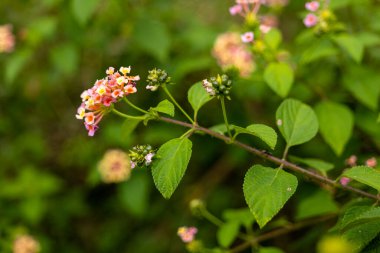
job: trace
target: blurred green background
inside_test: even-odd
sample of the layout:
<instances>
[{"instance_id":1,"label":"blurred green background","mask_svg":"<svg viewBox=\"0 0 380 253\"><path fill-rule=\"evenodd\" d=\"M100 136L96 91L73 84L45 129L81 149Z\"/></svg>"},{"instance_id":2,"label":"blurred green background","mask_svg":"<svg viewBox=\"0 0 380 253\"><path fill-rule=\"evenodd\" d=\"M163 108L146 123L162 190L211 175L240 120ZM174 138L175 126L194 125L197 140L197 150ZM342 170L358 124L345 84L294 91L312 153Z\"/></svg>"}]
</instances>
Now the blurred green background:
<instances>
[{"instance_id":1,"label":"blurred green background","mask_svg":"<svg viewBox=\"0 0 380 253\"><path fill-rule=\"evenodd\" d=\"M130 181L116 185L108 185L100 182L96 167L104 152L112 148L128 149L135 145L148 143L155 147L170 139L181 135L186 129L152 121L147 128L142 125L131 135L123 135L121 119L113 115L104 117L94 138L88 137L81 121L75 119L76 108L80 105L80 92L92 86L95 80L103 77L108 67L132 66L132 75L140 75L142 79L137 86L139 92L129 98L144 109L154 106L164 98L164 94L145 91L145 80L148 70L157 67L166 69L176 84L170 88L186 110L191 108L186 99L188 89L192 84L220 71L210 52L217 35L239 25L227 10L235 2L231 0L124 0L37 0L24 1L0 0L0 24L12 24L16 39L14 52L0 54L0 218L0 252L10 252L11 236L20 231L27 231L40 241L44 252L156 252L185 252L184 245L176 235L177 227L184 225L195 225L201 227L199 234L211 246L215 245L215 227L202 220L193 218L188 208L189 201L194 198L204 199L212 212L220 215L224 209L245 207L241 187L245 171L255 160L246 153L203 136L192 136L195 147L188 171L178 190L170 200L164 200L154 187L149 170L134 171ZM234 89L235 103L228 103L231 123L247 125L252 121L274 125L274 111L281 101L261 81L253 78L240 82ZM302 10L304 1L294 1L280 17L288 22L282 27L287 41L292 41L295 33L303 27L301 18L295 14ZM213 101L200 114L200 124L209 126L221 123L222 119L217 102ZM318 137L314 142L298 152L336 158ZM298 83L291 95L308 102L316 99L309 87ZM366 148L371 152L379 148L376 130ZM362 134L354 136L353 145L374 129L367 125ZM331 83L332 76L318 75L321 83ZM379 62L379 50L374 49L372 61ZM351 154L357 146L352 145L345 155ZM254 145L265 148L264 144L248 140ZM349 92L338 95L351 100ZM352 12L353 17L361 16L360 11ZM324 65L332 72L334 65ZM317 238L318 234L314 233L308 237ZM129 111L120 104L120 110ZM282 241L276 244L287 247ZM343 163L343 156L338 162Z\"/></svg>"}]
</instances>

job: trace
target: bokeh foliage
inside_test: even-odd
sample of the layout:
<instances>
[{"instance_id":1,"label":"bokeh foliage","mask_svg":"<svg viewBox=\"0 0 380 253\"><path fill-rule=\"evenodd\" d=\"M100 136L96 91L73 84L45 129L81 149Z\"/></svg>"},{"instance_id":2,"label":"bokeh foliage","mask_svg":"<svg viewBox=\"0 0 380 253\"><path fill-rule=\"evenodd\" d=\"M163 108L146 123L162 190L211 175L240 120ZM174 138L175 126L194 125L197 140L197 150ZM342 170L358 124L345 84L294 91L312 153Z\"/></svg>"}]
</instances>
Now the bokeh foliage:
<instances>
[{"instance_id":1,"label":"bokeh foliage","mask_svg":"<svg viewBox=\"0 0 380 253\"><path fill-rule=\"evenodd\" d=\"M138 94L130 99L142 107L149 108L162 100L163 95L146 91L144 82L149 68L158 67L168 70L175 85L170 87L185 109L192 109L187 102L187 90L195 83L220 71L211 54L211 48L218 34L237 27L237 21L228 14L228 7L234 3L228 0L200 1L174 0L107 0L40 0L21 1L1 0L0 5L0 24L11 23L16 34L16 46L14 52L0 55L0 218L0 252L10 252L11 237L19 231L28 231L40 240L44 252L185 252L184 246L175 234L177 227L188 223L200 227L200 236L211 245L217 244L216 228L204 221L192 218L187 206L192 198L203 198L212 212L220 216L228 216L226 209L246 207L241 187L246 170L256 161L262 161L230 146L223 146L217 141L199 136L192 138L196 148L181 186L169 200L164 200L158 192L148 171L136 171L129 181L116 185L106 185L100 181L95 167L105 151L111 148L128 149L139 142L157 146L182 134L184 129L162 123L151 123L147 129L141 124L137 130L129 134L119 118L109 114L95 137L89 138L81 123L73 117L80 102L79 94L103 76L107 66L132 66L132 73L142 76ZM330 140L332 147L325 143L323 133L301 147L295 147L291 155L306 157L321 157L335 165L331 175L339 175L345 159L352 154L362 154L361 161L380 152L380 130L376 122L380 88L379 81L380 43L380 8L378 2L367 0L340 0L332 2L340 19L346 24L350 32L357 34L363 52L352 47L353 43L346 38L334 38L335 43L323 37L315 38L306 32L296 37L303 30L302 19L303 1L292 1L279 15L284 45L304 66L298 70L303 79L297 78L288 95L319 108L333 105L319 102L326 97L349 106L355 123L353 136L343 144ZM228 102L230 121L240 125L249 125L245 122L264 123L275 127L275 112L282 100L265 83L265 76L259 68L258 73L238 82L233 90L234 103ZM304 218L323 213L336 212L339 208L329 195L308 181L303 181L291 202L278 220L278 224L287 224L287 220ZM320 235L329 228L323 223L309 230L294 235L295 244L289 245L284 240L268 242L294 253L313 248ZM200 124L210 126L222 123L222 115L217 113L218 105L214 100L207 105L209 109L199 111ZM264 149L268 148L262 141L241 135L238 139ZM350 197L343 194L337 197L346 200ZM321 119L329 115L316 115ZM286 146L282 140L278 147Z\"/></svg>"}]
</instances>

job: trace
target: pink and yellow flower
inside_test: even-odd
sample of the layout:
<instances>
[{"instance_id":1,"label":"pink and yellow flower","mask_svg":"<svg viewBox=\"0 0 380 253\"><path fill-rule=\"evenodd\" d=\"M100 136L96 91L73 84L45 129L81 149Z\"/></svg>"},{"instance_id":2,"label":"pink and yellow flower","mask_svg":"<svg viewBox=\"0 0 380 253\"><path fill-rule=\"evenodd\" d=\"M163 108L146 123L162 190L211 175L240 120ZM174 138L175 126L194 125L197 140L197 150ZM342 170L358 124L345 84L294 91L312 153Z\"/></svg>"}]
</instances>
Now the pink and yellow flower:
<instances>
[{"instance_id":1,"label":"pink and yellow flower","mask_svg":"<svg viewBox=\"0 0 380 253\"><path fill-rule=\"evenodd\" d=\"M88 136L93 136L98 128L98 125L104 115L112 109L112 105L120 100L125 96L137 92L136 85L136 81L140 80L139 76L128 76L131 70L131 67L120 67L120 74L117 70L115 73L115 68L110 67L106 70L107 76L104 78L95 82L92 88L84 91L81 95L82 102L77 110L76 119L84 120L84 124L88 132Z\"/></svg>"},{"instance_id":2,"label":"pink and yellow flower","mask_svg":"<svg viewBox=\"0 0 380 253\"><path fill-rule=\"evenodd\" d=\"M195 236L198 231L197 228L193 227L189 227L183 226L184 227L179 227L177 233L179 237L180 237L183 242L188 243L192 242L194 240Z\"/></svg>"},{"instance_id":3,"label":"pink and yellow flower","mask_svg":"<svg viewBox=\"0 0 380 253\"><path fill-rule=\"evenodd\" d=\"M315 14L311 13L309 13L304 19L303 21L306 27L311 27L315 26L318 22L318 18Z\"/></svg>"}]
</instances>

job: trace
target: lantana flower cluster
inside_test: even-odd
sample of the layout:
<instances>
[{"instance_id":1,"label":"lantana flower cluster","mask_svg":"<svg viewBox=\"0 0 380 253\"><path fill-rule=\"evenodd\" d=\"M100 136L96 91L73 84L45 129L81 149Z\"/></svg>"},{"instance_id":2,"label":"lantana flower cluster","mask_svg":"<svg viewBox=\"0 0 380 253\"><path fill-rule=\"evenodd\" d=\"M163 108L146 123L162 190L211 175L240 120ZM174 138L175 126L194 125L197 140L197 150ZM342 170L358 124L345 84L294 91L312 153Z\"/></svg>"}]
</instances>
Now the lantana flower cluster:
<instances>
[{"instance_id":1,"label":"lantana flower cluster","mask_svg":"<svg viewBox=\"0 0 380 253\"><path fill-rule=\"evenodd\" d=\"M242 16L245 20L249 30L241 35L241 40L245 43L250 43L254 42L256 29L258 28L260 32L264 34L270 31L273 26L273 22L266 22L267 18L266 16L259 16L258 13L260 9L261 5L274 6L281 6L287 4L287 1L282 0L280 1L258 0L236 0L236 4L229 9L231 15L238 15Z\"/></svg>"},{"instance_id":2,"label":"lantana flower cluster","mask_svg":"<svg viewBox=\"0 0 380 253\"><path fill-rule=\"evenodd\" d=\"M255 65L252 54L248 49L248 47L242 43L239 33L229 32L219 35L215 41L212 53L216 59L220 67L225 71L232 68L236 68L239 72L242 77L247 77L251 75L255 68Z\"/></svg>"},{"instance_id":3,"label":"lantana flower cluster","mask_svg":"<svg viewBox=\"0 0 380 253\"><path fill-rule=\"evenodd\" d=\"M232 81L227 75L223 74L224 75L219 75L215 77L212 77L208 79L203 79L202 84L208 94L212 96L217 96L218 98L222 96L227 97L225 98L230 99L230 92L232 85Z\"/></svg>"},{"instance_id":4,"label":"lantana flower cluster","mask_svg":"<svg viewBox=\"0 0 380 253\"><path fill-rule=\"evenodd\" d=\"M130 150L129 151L129 155L131 159L131 168L140 167L146 165L144 166L149 166L152 162L156 154L154 149L149 145L145 144L147 145L139 145L135 146Z\"/></svg>"},{"instance_id":5,"label":"lantana flower cluster","mask_svg":"<svg viewBox=\"0 0 380 253\"><path fill-rule=\"evenodd\" d=\"M136 85L136 81L140 80L140 76L129 76L132 67L121 67L117 72L113 67L109 67L106 71L107 76L105 78L96 81L92 88L86 90L81 94L82 102L77 110L76 119L84 120L84 124L88 132L88 136L93 136L98 128L98 125L104 115L112 109L113 104L119 101L124 97L130 94L137 92Z\"/></svg>"},{"instance_id":6,"label":"lantana flower cluster","mask_svg":"<svg viewBox=\"0 0 380 253\"><path fill-rule=\"evenodd\" d=\"M126 152L118 149L114 149L112 150L108 150L104 155L101 161L99 162L98 167L102 180L106 183L117 183L125 181L129 179L131 172L131 160Z\"/></svg>"},{"instance_id":7,"label":"lantana flower cluster","mask_svg":"<svg viewBox=\"0 0 380 253\"><path fill-rule=\"evenodd\" d=\"M15 38L12 31L12 25L8 24L4 25L1 25L0 28L0 53L4 52L8 53L13 51L15 43Z\"/></svg>"},{"instance_id":8,"label":"lantana flower cluster","mask_svg":"<svg viewBox=\"0 0 380 253\"><path fill-rule=\"evenodd\" d=\"M40 244L36 239L29 235L21 235L17 237L13 243L13 253L36 253L40 252Z\"/></svg>"},{"instance_id":9,"label":"lantana flower cluster","mask_svg":"<svg viewBox=\"0 0 380 253\"><path fill-rule=\"evenodd\" d=\"M320 1L312 1L305 4L305 9L309 12L306 16L303 21L304 25L309 28L314 27L315 27L317 32L325 32L330 31L332 27L331 26L335 20L335 17L333 13L327 8L327 4L325 2L322 9L322 7Z\"/></svg>"}]
</instances>

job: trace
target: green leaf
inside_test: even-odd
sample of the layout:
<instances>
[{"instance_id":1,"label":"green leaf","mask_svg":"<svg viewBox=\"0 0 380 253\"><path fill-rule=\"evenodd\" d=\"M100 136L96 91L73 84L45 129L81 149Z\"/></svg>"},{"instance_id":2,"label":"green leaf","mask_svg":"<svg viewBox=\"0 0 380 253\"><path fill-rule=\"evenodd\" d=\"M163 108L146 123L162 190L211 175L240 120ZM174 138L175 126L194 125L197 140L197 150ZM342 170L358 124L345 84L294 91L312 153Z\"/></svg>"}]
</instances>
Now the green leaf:
<instances>
[{"instance_id":1,"label":"green leaf","mask_svg":"<svg viewBox=\"0 0 380 253\"><path fill-rule=\"evenodd\" d=\"M8 84L12 84L15 80L18 75L25 65L30 59L32 55L32 52L28 50L19 50L21 51L17 51L7 60L7 64L5 66L5 80Z\"/></svg>"},{"instance_id":2,"label":"green leaf","mask_svg":"<svg viewBox=\"0 0 380 253\"><path fill-rule=\"evenodd\" d=\"M376 110L378 107L378 102L380 94L380 85L378 84L379 76L378 72L372 70L364 67L356 66L352 66L346 70L347 74L344 77L343 82L345 86L350 92L358 101L372 110Z\"/></svg>"},{"instance_id":3,"label":"green leaf","mask_svg":"<svg viewBox=\"0 0 380 253\"><path fill-rule=\"evenodd\" d=\"M177 138L169 141L162 145L157 152L157 159L153 162L152 167L152 173L155 185L160 192L164 198L170 198L180 182L186 170L191 156L192 150L192 142L187 138Z\"/></svg>"},{"instance_id":4,"label":"green leaf","mask_svg":"<svg viewBox=\"0 0 380 253\"><path fill-rule=\"evenodd\" d=\"M289 147L301 144L306 142L310 140L317 134L318 130L318 121L316 116L313 110L307 105L297 100L293 99L286 99L279 107L276 113L276 118L278 127L281 133L285 139Z\"/></svg>"},{"instance_id":5,"label":"green leaf","mask_svg":"<svg viewBox=\"0 0 380 253\"><path fill-rule=\"evenodd\" d=\"M323 58L331 56L336 55L338 50L337 50L331 42L327 40L319 39L308 44L307 48L303 53L300 62L303 64L307 64ZM315 38L313 35L313 39L315 40Z\"/></svg>"},{"instance_id":6,"label":"green leaf","mask_svg":"<svg viewBox=\"0 0 380 253\"><path fill-rule=\"evenodd\" d=\"M140 119L132 119L128 118L123 122L121 130L121 138L124 139L124 140L129 138L132 133L136 128L138 125L142 120Z\"/></svg>"},{"instance_id":7,"label":"green leaf","mask_svg":"<svg viewBox=\"0 0 380 253\"><path fill-rule=\"evenodd\" d=\"M249 169L245 176L243 188L245 199L249 207L260 227L261 228L265 226L282 208L287 201L295 193L298 183L297 178L293 175L281 169L274 169L262 166L263 165L255 165Z\"/></svg>"},{"instance_id":8,"label":"green leaf","mask_svg":"<svg viewBox=\"0 0 380 253\"><path fill-rule=\"evenodd\" d=\"M277 29L273 28L266 34L265 35L264 40L267 45L273 50L277 50L278 47L282 40L282 36L280 31Z\"/></svg>"},{"instance_id":9,"label":"green leaf","mask_svg":"<svg viewBox=\"0 0 380 253\"><path fill-rule=\"evenodd\" d=\"M213 98L207 93L203 87L201 82L198 82L191 87L188 92L188 100L194 110L195 113L197 113L201 107Z\"/></svg>"},{"instance_id":10,"label":"green leaf","mask_svg":"<svg viewBox=\"0 0 380 253\"><path fill-rule=\"evenodd\" d=\"M281 250L281 249L273 247L267 247L263 248L263 247L259 249L258 253L283 253L285 252Z\"/></svg>"},{"instance_id":11,"label":"green leaf","mask_svg":"<svg viewBox=\"0 0 380 253\"><path fill-rule=\"evenodd\" d=\"M57 70L66 75L68 75L73 74L75 70L77 70L78 65L79 61L78 55L79 55L78 51L75 45L66 43L67 44L60 45L56 47L51 50L51 59L54 66Z\"/></svg>"},{"instance_id":12,"label":"green leaf","mask_svg":"<svg viewBox=\"0 0 380 253\"><path fill-rule=\"evenodd\" d=\"M357 39L355 37L348 34L340 34L342 35L337 35L332 37L333 41L334 41L351 56L351 58L357 62L358 63L362 60L364 49L364 47L362 43Z\"/></svg>"},{"instance_id":13,"label":"green leaf","mask_svg":"<svg viewBox=\"0 0 380 253\"><path fill-rule=\"evenodd\" d=\"M290 160L292 161L301 163L311 167L312 168L317 170L323 174L323 175L327 175L327 172L333 169L334 167L334 165L332 164L319 159L311 158L302 158L293 156L289 156Z\"/></svg>"},{"instance_id":14,"label":"green leaf","mask_svg":"<svg viewBox=\"0 0 380 253\"><path fill-rule=\"evenodd\" d=\"M89 20L94 13L100 1L101 0L71 0L71 10L78 23L83 26L86 25Z\"/></svg>"},{"instance_id":15,"label":"green leaf","mask_svg":"<svg viewBox=\"0 0 380 253\"><path fill-rule=\"evenodd\" d=\"M134 38L137 46L144 50L155 58L160 61L165 61L168 57L170 46L170 34L166 26L161 22L157 21L144 17L139 20L136 25L134 31Z\"/></svg>"},{"instance_id":16,"label":"green leaf","mask_svg":"<svg viewBox=\"0 0 380 253\"><path fill-rule=\"evenodd\" d=\"M329 101L325 101L320 103L315 107L315 111L317 115L319 123L319 130L323 138L330 147L332 148L336 155L340 156L350 138L351 138L354 124L354 118L353 114L349 108L344 105L337 103Z\"/></svg>"},{"instance_id":17,"label":"green leaf","mask_svg":"<svg viewBox=\"0 0 380 253\"><path fill-rule=\"evenodd\" d=\"M175 113L175 108L173 104L169 101L165 99L166 100L161 101L156 107L152 108L151 109L155 111L167 114L173 117Z\"/></svg>"},{"instance_id":18,"label":"green leaf","mask_svg":"<svg viewBox=\"0 0 380 253\"><path fill-rule=\"evenodd\" d=\"M321 215L332 213L336 213L339 209L339 208L333 199L330 193L325 190L316 188L311 191L308 191L304 194L297 207L297 213L296 218L299 220L316 216Z\"/></svg>"},{"instance_id":19,"label":"green leaf","mask_svg":"<svg viewBox=\"0 0 380 253\"><path fill-rule=\"evenodd\" d=\"M225 124L223 123L224 124L220 124L210 127L209 129L220 134L225 135L223 134L227 133L227 128Z\"/></svg>"},{"instance_id":20,"label":"green leaf","mask_svg":"<svg viewBox=\"0 0 380 253\"><path fill-rule=\"evenodd\" d=\"M264 79L271 89L275 92L280 96L285 98L288 94L292 86L294 79L294 75L293 71L289 65L285 63L270 63L266 68L264 74Z\"/></svg>"},{"instance_id":21,"label":"green leaf","mask_svg":"<svg viewBox=\"0 0 380 253\"><path fill-rule=\"evenodd\" d=\"M222 247L227 248L233 243L235 239L239 232L239 223L237 222L232 222L227 222L220 226L217 232L217 238L218 242Z\"/></svg>"},{"instance_id":22,"label":"green leaf","mask_svg":"<svg viewBox=\"0 0 380 253\"><path fill-rule=\"evenodd\" d=\"M133 177L131 177L128 181L121 184L119 188L119 196L121 204L132 214L138 217L142 217L148 210L149 200L149 182L147 176L147 174L143 173L134 173Z\"/></svg>"},{"instance_id":23,"label":"green leaf","mask_svg":"<svg viewBox=\"0 0 380 253\"><path fill-rule=\"evenodd\" d=\"M225 210L223 213L223 218L228 221L233 221L237 222L241 225L245 226L246 228L251 227L255 219L251 212L250 212L249 208L245 208L241 209L233 209Z\"/></svg>"},{"instance_id":24,"label":"green leaf","mask_svg":"<svg viewBox=\"0 0 380 253\"><path fill-rule=\"evenodd\" d=\"M232 125L231 126L235 131L236 135L241 134L249 134L255 136L259 138L263 141L272 149L274 149L276 145L277 141L277 134L274 129L268 126L261 124L253 124L246 127L248 128L243 128L238 126Z\"/></svg>"},{"instance_id":25,"label":"green leaf","mask_svg":"<svg viewBox=\"0 0 380 253\"><path fill-rule=\"evenodd\" d=\"M377 170L366 166L357 166L345 171L342 175L343 176L353 179L364 184L372 187L379 191L380 191L380 171Z\"/></svg>"},{"instance_id":26,"label":"green leaf","mask_svg":"<svg viewBox=\"0 0 380 253\"><path fill-rule=\"evenodd\" d=\"M343 237L357 246L354 248L359 250L363 248L368 244L379 234L380 230L380 207L352 207L346 211L341 223L340 228Z\"/></svg>"}]
</instances>

